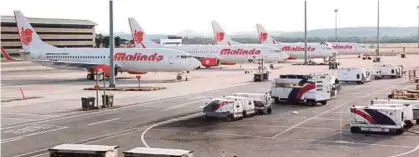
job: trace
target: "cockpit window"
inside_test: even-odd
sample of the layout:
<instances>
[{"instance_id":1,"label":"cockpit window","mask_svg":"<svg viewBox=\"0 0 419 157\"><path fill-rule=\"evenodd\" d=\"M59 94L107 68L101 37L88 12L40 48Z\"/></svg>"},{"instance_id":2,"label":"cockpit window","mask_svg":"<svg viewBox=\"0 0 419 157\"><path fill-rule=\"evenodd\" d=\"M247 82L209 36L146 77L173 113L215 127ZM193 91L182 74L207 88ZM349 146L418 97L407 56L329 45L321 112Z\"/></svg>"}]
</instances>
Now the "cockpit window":
<instances>
[{"instance_id":1,"label":"cockpit window","mask_svg":"<svg viewBox=\"0 0 419 157\"><path fill-rule=\"evenodd\" d=\"M192 58L192 56L190 55L181 55L181 58L185 59L188 58Z\"/></svg>"}]
</instances>

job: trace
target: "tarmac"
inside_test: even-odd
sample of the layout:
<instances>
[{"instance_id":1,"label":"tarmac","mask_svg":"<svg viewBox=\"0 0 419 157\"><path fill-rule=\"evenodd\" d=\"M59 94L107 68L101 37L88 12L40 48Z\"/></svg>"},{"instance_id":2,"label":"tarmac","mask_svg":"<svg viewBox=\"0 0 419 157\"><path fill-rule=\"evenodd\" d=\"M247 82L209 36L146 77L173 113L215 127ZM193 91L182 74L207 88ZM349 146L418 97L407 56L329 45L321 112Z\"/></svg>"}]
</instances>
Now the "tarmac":
<instances>
[{"instance_id":1,"label":"tarmac","mask_svg":"<svg viewBox=\"0 0 419 157\"><path fill-rule=\"evenodd\" d=\"M59 144L70 143L120 145L120 152L140 146L187 149L195 151L195 156L231 156L236 155L240 157L269 156L280 156L363 157L395 156L414 157L419 156L419 127L417 126L400 136L374 133L364 134L353 134L349 132L349 107L355 104L364 104L374 98L385 98L392 88L414 88L414 84L408 82L406 77L399 79L377 80L361 85L343 85L343 89L339 96L324 106L311 107L303 105L276 104L271 115L255 116L232 122L225 122L221 120L207 121L202 116L203 101L209 98L240 92L266 92L270 90L271 82L256 83L251 82L253 73L245 74L243 69L253 69L257 65L226 66L221 69L204 69L193 71L188 75L189 81L174 82L175 73L149 73L143 76L141 82L145 86L161 86L167 89L152 91L106 91L115 95L114 107L100 110L82 111L80 97L87 96L94 96L96 92L82 89L93 86L94 81L86 81L86 71L57 70L22 61L10 63L1 62L1 82L1 115L2 149L1 156L48 156L47 149ZM336 70L329 70L327 66L294 66L289 62L275 65L277 69L273 70L270 76L271 80L281 74L329 73L336 76ZM381 57L383 63L403 64L406 70L419 67L419 55L411 55L403 59L398 56ZM363 60L350 55L339 60L342 67L371 67L375 64L370 60ZM138 84L135 76L126 74L118 75L117 84L134 86ZM298 111L299 115L293 115L292 111ZM21 100L23 96L30 99Z\"/></svg>"}]
</instances>

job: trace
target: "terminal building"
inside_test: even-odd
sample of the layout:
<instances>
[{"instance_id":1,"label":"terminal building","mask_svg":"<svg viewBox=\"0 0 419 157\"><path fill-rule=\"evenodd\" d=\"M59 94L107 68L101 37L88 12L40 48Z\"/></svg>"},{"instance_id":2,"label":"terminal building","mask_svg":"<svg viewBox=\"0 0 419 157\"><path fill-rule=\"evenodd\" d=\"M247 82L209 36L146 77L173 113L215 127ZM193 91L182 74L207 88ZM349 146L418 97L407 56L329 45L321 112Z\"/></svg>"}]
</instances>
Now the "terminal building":
<instances>
[{"instance_id":1,"label":"terminal building","mask_svg":"<svg viewBox=\"0 0 419 157\"><path fill-rule=\"evenodd\" d=\"M94 47L95 43L95 29L96 23L88 20L61 19L43 18L29 18L29 22L43 41L55 46L60 47L74 48L75 47ZM15 20L14 16L1 16L1 45L5 50L11 54L17 54L22 49L18 34Z\"/></svg>"}]
</instances>

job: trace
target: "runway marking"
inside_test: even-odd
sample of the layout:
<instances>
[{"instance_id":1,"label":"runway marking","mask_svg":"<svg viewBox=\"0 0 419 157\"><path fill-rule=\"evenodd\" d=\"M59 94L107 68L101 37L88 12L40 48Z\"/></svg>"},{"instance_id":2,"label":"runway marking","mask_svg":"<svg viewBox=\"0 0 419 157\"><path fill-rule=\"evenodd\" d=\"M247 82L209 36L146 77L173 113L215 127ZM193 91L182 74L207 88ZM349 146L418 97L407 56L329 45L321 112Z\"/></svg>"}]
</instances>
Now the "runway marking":
<instances>
[{"instance_id":1,"label":"runway marking","mask_svg":"<svg viewBox=\"0 0 419 157\"><path fill-rule=\"evenodd\" d=\"M194 101L186 103L175 105L165 109L163 109L163 111L167 111L168 110L180 108L186 106L190 104L193 104L198 102L202 102L205 100L196 100L198 101Z\"/></svg>"},{"instance_id":2,"label":"runway marking","mask_svg":"<svg viewBox=\"0 0 419 157\"><path fill-rule=\"evenodd\" d=\"M314 142L319 142L336 143L341 144L358 145L368 145L372 146L387 147L391 147L408 148L415 148L411 146L401 145L385 145L381 144L367 143L362 142L344 141L339 141L321 140L315 140L305 139L291 138L281 137L279 138L275 138L278 139L295 140L301 141Z\"/></svg>"},{"instance_id":3,"label":"runway marking","mask_svg":"<svg viewBox=\"0 0 419 157\"><path fill-rule=\"evenodd\" d=\"M356 100L357 99L364 98L369 96L375 93L378 93L379 91L388 90L389 87L378 90L374 91L376 92L370 92L370 93L363 96L353 98L353 99L342 104L334 107L323 112L317 115L303 121L294 125L287 129L279 133L272 137L275 138L295 128L309 121L317 118L329 112L339 108L352 102ZM393 84L392 86L394 86Z\"/></svg>"},{"instance_id":4,"label":"runway marking","mask_svg":"<svg viewBox=\"0 0 419 157\"><path fill-rule=\"evenodd\" d=\"M113 121L120 119L121 118L116 118L112 119L101 121L88 124L88 126L99 124L108 122Z\"/></svg>"},{"instance_id":5,"label":"runway marking","mask_svg":"<svg viewBox=\"0 0 419 157\"><path fill-rule=\"evenodd\" d=\"M418 150L419 150L419 143L415 148L407 152L406 152L392 156L389 157L397 157L406 155L414 152Z\"/></svg>"},{"instance_id":6,"label":"runway marking","mask_svg":"<svg viewBox=\"0 0 419 157\"><path fill-rule=\"evenodd\" d=\"M34 119L28 119L18 118L14 118L2 117L2 119L7 119L14 120L27 121L31 121Z\"/></svg>"},{"instance_id":7,"label":"runway marking","mask_svg":"<svg viewBox=\"0 0 419 157\"><path fill-rule=\"evenodd\" d=\"M52 117L55 115L45 115L39 114L25 113L0 113L3 114L7 114L16 115L31 116L52 116Z\"/></svg>"},{"instance_id":8,"label":"runway marking","mask_svg":"<svg viewBox=\"0 0 419 157\"><path fill-rule=\"evenodd\" d=\"M54 129L41 132L34 133L20 136L15 137L6 139L4 139L0 142L3 143L11 142L10 140L19 138L22 139L24 137L34 136L35 135L42 134L55 131L62 130L67 128L69 127L63 127L55 129Z\"/></svg>"},{"instance_id":9,"label":"runway marking","mask_svg":"<svg viewBox=\"0 0 419 157\"><path fill-rule=\"evenodd\" d=\"M145 138L144 138L146 133L151 129L160 125L162 125L168 123L175 122L181 120L191 117L196 116L201 114L201 112L197 112L199 113L192 114L185 116L177 118L171 119L157 123L152 125L144 130L141 135L141 140L144 145L145 146L149 148L151 147L146 143Z\"/></svg>"},{"instance_id":10,"label":"runway marking","mask_svg":"<svg viewBox=\"0 0 419 157\"><path fill-rule=\"evenodd\" d=\"M1 143L5 143L10 142L21 140L23 138L8 138L10 139L2 140Z\"/></svg>"}]
</instances>

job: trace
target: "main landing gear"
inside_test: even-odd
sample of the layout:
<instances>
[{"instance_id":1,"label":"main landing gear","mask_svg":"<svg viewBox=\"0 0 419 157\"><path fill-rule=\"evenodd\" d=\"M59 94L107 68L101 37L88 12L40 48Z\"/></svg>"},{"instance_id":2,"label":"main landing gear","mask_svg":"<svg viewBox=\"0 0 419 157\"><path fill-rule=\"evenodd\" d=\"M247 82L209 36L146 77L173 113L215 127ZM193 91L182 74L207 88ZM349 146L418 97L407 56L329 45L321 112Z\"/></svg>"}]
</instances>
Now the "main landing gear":
<instances>
[{"instance_id":1,"label":"main landing gear","mask_svg":"<svg viewBox=\"0 0 419 157\"><path fill-rule=\"evenodd\" d=\"M185 72L181 72L177 74L176 79L177 81L181 81L183 78L182 74L183 75L185 75L185 81L186 81L190 80L188 78L189 71L186 71L186 75Z\"/></svg>"}]
</instances>

